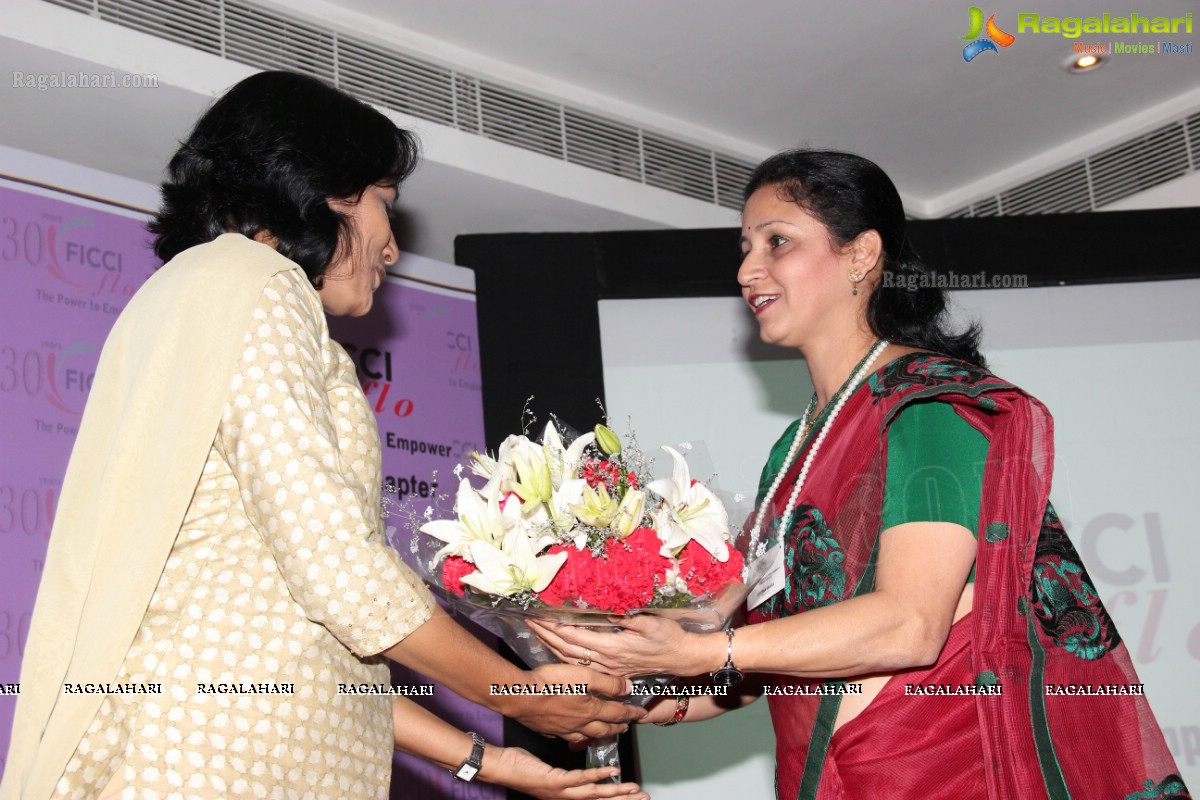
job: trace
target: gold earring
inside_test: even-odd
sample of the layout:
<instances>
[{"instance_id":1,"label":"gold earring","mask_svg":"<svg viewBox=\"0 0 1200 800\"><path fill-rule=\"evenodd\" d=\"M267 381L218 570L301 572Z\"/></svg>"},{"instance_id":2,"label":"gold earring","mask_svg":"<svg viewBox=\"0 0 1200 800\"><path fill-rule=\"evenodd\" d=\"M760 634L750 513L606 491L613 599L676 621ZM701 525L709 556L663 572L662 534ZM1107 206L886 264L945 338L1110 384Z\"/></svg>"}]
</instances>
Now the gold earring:
<instances>
[{"instance_id":1,"label":"gold earring","mask_svg":"<svg viewBox=\"0 0 1200 800\"><path fill-rule=\"evenodd\" d=\"M858 284L863 278L862 271L855 269L849 273L849 278L853 285L852 294L856 296L858 295Z\"/></svg>"}]
</instances>

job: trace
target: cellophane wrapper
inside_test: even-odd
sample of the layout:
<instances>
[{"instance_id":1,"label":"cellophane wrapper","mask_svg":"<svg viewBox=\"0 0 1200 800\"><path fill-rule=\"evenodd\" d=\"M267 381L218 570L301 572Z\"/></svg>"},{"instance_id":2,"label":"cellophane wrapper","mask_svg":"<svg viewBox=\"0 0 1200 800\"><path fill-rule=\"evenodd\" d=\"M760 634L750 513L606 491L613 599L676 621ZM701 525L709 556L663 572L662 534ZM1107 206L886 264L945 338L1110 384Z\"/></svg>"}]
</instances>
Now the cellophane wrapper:
<instances>
[{"instance_id":1,"label":"cellophane wrapper","mask_svg":"<svg viewBox=\"0 0 1200 800\"><path fill-rule=\"evenodd\" d=\"M530 619L604 629L618 630L610 621L613 612L600 609L534 606L527 608L507 600L470 592L461 597L445 587L434 556L442 543L422 534L413 538L412 549L416 556L419 575L452 609L502 640L531 668L558 662L558 658L536 637L526 623ZM740 580L728 584L716 592L695 598L686 606L675 608L644 607L625 611L628 615L648 613L673 619L690 631L704 633L722 630L740 610L748 592L747 586ZM617 737L609 737L588 746L586 767L591 768L611 766L620 767ZM634 684L662 687L676 680L671 674L635 677ZM654 693L630 695L624 702L643 706L657 697ZM739 537L734 544L745 547L745 537Z\"/></svg>"},{"instance_id":2,"label":"cellophane wrapper","mask_svg":"<svg viewBox=\"0 0 1200 800\"><path fill-rule=\"evenodd\" d=\"M692 632L715 632L727 626L746 598L747 536L734 534L729 522L731 506L740 517L748 504L742 496L721 496L691 476L686 458L674 448L662 447L672 460L672 476L640 485L649 463L635 443L621 447L614 433L600 425L593 434L570 437L569 447L552 423L537 443L523 436L509 436L495 457L476 457L475 484L462 476L452 514L427 507L423 514L410 513L413 536L408 548L419 574L450 606L501 639L532 668L558 661L525 623L530 619L615 630L611 616L650 613L673 619ZM588 766L619 766L615 737L589 747ZM673 679L670 675L637 677L636 684L663 686ZM656 694L633 694L624 701L644 705Z\"/></svg>"}]
</instances>

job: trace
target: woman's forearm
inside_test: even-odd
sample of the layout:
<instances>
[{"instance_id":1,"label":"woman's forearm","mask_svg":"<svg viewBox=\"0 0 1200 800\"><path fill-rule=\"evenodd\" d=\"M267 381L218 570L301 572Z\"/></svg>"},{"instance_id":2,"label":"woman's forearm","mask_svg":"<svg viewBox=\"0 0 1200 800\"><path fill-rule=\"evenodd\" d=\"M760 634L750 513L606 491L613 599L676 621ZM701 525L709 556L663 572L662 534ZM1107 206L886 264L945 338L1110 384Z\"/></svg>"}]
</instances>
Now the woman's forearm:
<instances>
[{"instance_id":1,"label":"woman's forearm","mask_svg":"<svg viewBox=\"0 0 1200 800\"><path fill-rule=\"evenodd\" d=\"M706 720L748 705L758 699L762 695L757 693L733 694L727 696L703 695L692 696L688 699L686 711L681 722L697 722ZM648 706L648 714L639 722L644 723L666 723L676 716L679 707L676 698L667 696Z\"/></svg>"},{"instance_id":2,"label":"woman's forearm","mask_svg":"<svg viewBox=\"0 0 1200 800\"><path fill-rule=\"evenodd\" d=\"M874 591L800 614L738 629L733 644L734 664L743 671L787 674L802 677L845 677L889 672L934 664L949 634L975 554L975 542L969 530L952 523L905 523L882 532L879 565ZM724 663L728 645L721 634L688 637L695 673L716 670Z\"/></svg>"},{"instance_id":3,"label":"woman's forearm","mask_svg":"<svg viewBox=\"0 0 1200 800\"><path fill-rule=\"evenodd\" d=\"M430 761L449 770L453 770L463 763L471 753L473 745L472 739L466 734L407 698L395 697L393 701L393 719L395 748ZM489 746L484 753L486 763L488 754Z\"/></svg>"},{"instance_id":4,"label":"woman's forearm","mask_svg":"<svg viewBox=\"0 0 1200 800\"><path fill-rule=\"evenodd\" d=\"M477 780L511 788L522 794L545 800L576 800L587 797L596 798L622 797L631 800L649 800L648 796L633 783L608 783L612 778L619 777L619 770L609 767L568 771L548 765L523 749L485 743ZM466 761L474 746L473 738L406 698L393 698L393 717L394 741L396 749L415 755L454 772Z\"/></svg>"},{"instance_id":5,"label":"woman's forearm","mask_svg":"<svg viewBox=\"0 0 1200 800\"><path fill-rule=\"evenodd\" d=\"M929 615L910 608L901 600L882 592L875 592L795 616L736 629L732 649L735 666L744 672L784 674L801 677L848 677L925 666L936 661L950 628L950 619L941 614ZM689 674L697 675L718 670L725 663L728 643L724 633L688 635Z\"/></svg>"},{"instance_id":6,"label":"woman's forearm","mask_svg":"<svg viewBox=\"0 0 1200 800\"><path fill-rule=\"evenodd\" d=\"M383 654L389 658L437 681L467 699L502 713L506 713L505 696L490 694L490 685L519 682L527 673L506 660L462 627L439 606L435 606L433 616L413 632Z\"/></svg>"},{"instance_id":7,"label":"woman's forearm","mask_svg":"<svg viewBox=\"0 0 1200 800\"><path fill-rule=\"evenodd\" d=\"M579 666L561 664L542 666L531 672L513 665L463 628L438 606L431 618L404 639L384 652L385 656L441 683L467 699L514 719L541 733L565 738L572 741L615 735L625 730L629 722L639 719L645 712L639 708L600 698L628 695L628 688L624 679L591 671ZM493 686L524 684L560 684L575 689L586 686L584 693L569 692L547 695L492 690Z\"/></svg>"}]
</instances>

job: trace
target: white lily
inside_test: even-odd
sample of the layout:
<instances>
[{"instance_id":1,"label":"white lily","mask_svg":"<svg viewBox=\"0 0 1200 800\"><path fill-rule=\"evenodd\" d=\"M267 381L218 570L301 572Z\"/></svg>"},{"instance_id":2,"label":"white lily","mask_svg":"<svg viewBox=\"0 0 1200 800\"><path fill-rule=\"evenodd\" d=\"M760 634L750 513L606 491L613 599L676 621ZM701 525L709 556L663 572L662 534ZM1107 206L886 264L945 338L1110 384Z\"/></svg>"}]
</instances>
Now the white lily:
<instances>
[{"instance_id":1,"label":"white lily","mask_svg":"<svg viewBox=\"0 0 1200 800\"><path fill-rule=\"evenodd\" d=\"M587 486L586 481L581 478L573 478L565 481L553 491L551 499L545 506L548 512L548 520L561 530L568 530L575 526L576 518L573 510L583 502L584 491Z\"/></svg>"},{"instance_id":2,"label":"white lily","mask_svg":"<svg viewBox=\"0 0 1200 800\"><path fill-rule=\"evenodd\" d=\"M547 463L546 452L542 446L523 438L514 444L511 454L515 478L512 482L511 488L521 499L527 513L531 512L543 503L550 500L552 492L552 485L550 469Z\"/></svg>"},{"instance_id":3,"label":"white lily","mask_svg":"<svg viewBox=\"0 0 1200 800\"><path fill-rule=\"evenodd\" d=\"M519 503L508 503L502 512L498 496L494 492L484 496L474 490L467 479L463 479L459 484L454 508L456 519L431 521L422 525L419 530L447 543L435 556L436 561L448 555L467 557L471 542L500 542L520 518Z\"/></svg>"},{"instance_id":4,"label":"white lily","mask_svg":"<svg viewBox=\"0 0 1200 800\"><path fill-rule=\"evenodd\" d=\"M472 472L486 479L487 483L482 491L486 494L494 493L501 497L511 491L515 473L512 457L513 450L523 441L527 441L524 436L509 435L501 444L494 458L484 455L473 454L474 461L471 465Z\"/></svg>"},{"instance_id":5,"label":"white lily","mask_svg":"<svg viewBox=\"0 0 1200 800\"><path fill-rule=\"evenodd\" d=\"M571 509L575 516L584 524L600 528L610 526L617 513L620 504L609 494L605 483L598 483L595 488L585 485L582 491L582 502Z\"/></svg>"},{"instance_id":6,"label":"white lily","mask_svg":"<svg viewBox=\"0 0 1200 800\"><path fill-rule=\"evenodd\" d=\"M472 451L471 456L470 470L476 475L482 477L486 480L491 478L494 474L498 465L496 459L484 453L476 451Z\"/></svg>"},{"instance_id":7,"label":"white lily","mask_svg":"<svg viewBox=\"0 0 1200 800\"><path fill-rule=\"evenodd\" d=\"M672 457L674 463L672 477L651 482L646 488L663 498L664 506L654 514L656 528L664 544L661 553L669 557L692 540L696 541L719 561L729 560L726 542L728 531L728 515L721 501L700 482L692 482L688 466L682 455L672 448L665 446L661 448Z\"/></svg>"},{"instance_id":8,"label":"white lily","mask_svg":"<svg viewBox=\"0 0 1200 800\"><path fill-rule=\"evenodd\" d=\"M505 536L499 548L492 542L474 541L470 547L470 559L475 565L478 571L462 578L462 582L488 594L507 596L526 590L537 592L546 588L568 558L566 552L536 557L534 548L522 526L514 526Z\"/></svg>"},{"instance_id":9,"label":"white lily","mask_svg":"<svg viewBox=\"0 0 1200 800\"><path fill-rule=\"evenodd\" d=\"M635 489L629 489L623 497L611 523L611 527L618 532L620 538L625 538L638 528L644 514L646 498L643 491Z\"/></svg>"},{"instance_id":10,"label":"white lily","mask_svg":"<svg viewBox=\"0 0 1200 800\"><path fill-rule=\"evenodd\" d=\"M563 440L552 422L547 424L542 440L554 487L558 488L566 481L575 477L578 473L585 448L595 441L595 434L590 432L577 437L569 447L564 447Z\"/></svg>"}]
</instances>

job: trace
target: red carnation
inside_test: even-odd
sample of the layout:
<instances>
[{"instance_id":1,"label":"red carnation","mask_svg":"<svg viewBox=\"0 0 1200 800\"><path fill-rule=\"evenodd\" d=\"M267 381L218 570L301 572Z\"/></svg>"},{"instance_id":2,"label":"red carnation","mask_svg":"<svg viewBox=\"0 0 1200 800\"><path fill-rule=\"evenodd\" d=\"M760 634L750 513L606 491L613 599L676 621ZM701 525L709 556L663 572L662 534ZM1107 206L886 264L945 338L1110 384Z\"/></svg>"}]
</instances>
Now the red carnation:
<instances>
[{"instance_id":1,"label":"red carnation","mask_svg":"<svg viewBox=\"0 0 1200 800\"><path fill-rule=\"evenodd\" d=\"M476 567L460 556L449 556L443 561L442 570L442 581L445 588L461 597L465 595L465 586L462 582L462 578L476 571Z\"/></svg>"},{"instance_id":2,"label":"red carnation","mask_svg":"<svg viewBox=\"0 0 1200 800\"><path fill-rule=\"evenodd\" d=\"M555 545L547 550L546 555L566 552L568 557L549 585L537 595L539 599L551 606L575 605L583 596L584 588L593 581L595 559L588 550L580 550L572 546Z\"/></svg>"},{"instance_id":3,"label":"red carnation","mask_svg":"<svg viewBox=\"0 0 1200 800\"><path fill-rule=\"evenodd\" d=\"M590 605L610 611L615 614L622 614L632 609L647 607L653 598L655 589L663 583L672 561L659 553L662 543L655 530L641 527L623 540L608 540L605 549L605 558L597 560L597 571L594 582L588 588L584 596Z\"/></svg>"},{"instance_id":4,"label":"red carnation","mask_svg":"<svg viewBox=\"0 0 1200 800\"><path fill-rule=\"evenodd\" d=\"M696 596L718 592L728 584L739 579L744 561L742 554L727 545L729 552L728 560L724 562L719 561L702 546L692 539L685 547L679 557L680 574L690 593Z\"/></svg>"},{"instance_id":5,"label":"red carnation","mask_svg":"<svg viewBox=\"0 0 1200 800\"><path fill-rule=\"evenodd\" d=\"M611 539L605 542L605 556L596 558L587 550L578 550L572 546L555 545L547 553L567 552L568 558L548 587L537 596L551 607L582 603L591 608L622 614L632 609L647 607L653 598L655 589L663 583L672 561L660 555L661 541L653 529L641 528L623 540Z\"/></svg>"},{"instance_id":6,"label":"red carnation","mask_svg":"<svg viewBox=\"0 0 1200 800\"><path fill-rule=\"evenodd\" d=\"M611 495L617 496L618 492L618 484L621 478L620 467L612 461L592 458L586 460L583 464L581 472L589 487L596 489L598 484L603 483ZM629 488L638 489L637 477L633 471L626 471L625 476L625 481Z\"/></svg>"}]
</instances>

